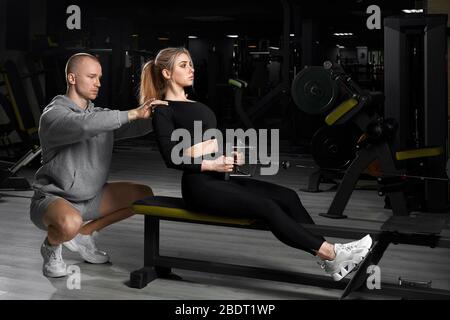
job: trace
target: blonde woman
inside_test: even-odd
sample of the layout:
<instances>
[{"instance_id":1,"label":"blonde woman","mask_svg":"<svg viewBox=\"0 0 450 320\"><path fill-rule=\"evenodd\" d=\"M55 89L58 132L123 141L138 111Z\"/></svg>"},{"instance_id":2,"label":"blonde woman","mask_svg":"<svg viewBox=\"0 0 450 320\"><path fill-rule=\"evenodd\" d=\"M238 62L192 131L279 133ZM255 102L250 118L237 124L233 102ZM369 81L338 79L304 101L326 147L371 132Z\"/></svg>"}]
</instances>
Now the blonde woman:
<instances>
[{"instance_id":1,"label":"blonde woman","mask_svg":"<svg viewBox=\"0 0 450 320\"><path fill-rule=\"evenodd\" d=\"M160 152L167 166L183 171L182 182L182 195L185 202L190 209L224 216L254 218L265 221L273 233L279 240L288 245L310 253L319 258L321 267L337 281L342 279L358 265L365 258L372 244L372 238L368 235L357 241L345 244L330 244L322 236L314 234L301 226L301 224L315 224L302 204L296 192L290 189L274 184L249 178L239 177L224 180L223 175L233 170L234 162L233 157L219 156L213 160L202 160L200 164L190 163L175 164L171 157L172 150L177 143L171 140L171 134L175 129L184 128L194 136L194 121L201 121L203 131L216 128L216 116L204 103L188 100L185 89L193 84L195 72L191 56L185 48L168 48L160 51L154 60L148 62L143 68L141 76L140 97L141 102L151 99L166 100L169 106L162 108L156 107L153 116L153 124ZM217 143L212 139L189 147L184 153L193 157L197 157L217 151Z\"/></svg>"}]
</instances>

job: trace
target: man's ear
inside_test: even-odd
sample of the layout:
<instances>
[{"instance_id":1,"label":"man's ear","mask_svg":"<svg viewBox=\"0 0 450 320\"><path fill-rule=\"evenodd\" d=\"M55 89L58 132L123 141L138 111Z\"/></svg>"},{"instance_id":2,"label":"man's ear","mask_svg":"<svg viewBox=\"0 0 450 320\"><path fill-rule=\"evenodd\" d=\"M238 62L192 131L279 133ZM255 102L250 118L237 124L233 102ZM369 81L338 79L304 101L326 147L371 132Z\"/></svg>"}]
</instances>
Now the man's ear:
<instances>
[{"instance_id":1,"label":"man's ear","mask_svg":"<svg viewBox=\"0 0 450 320\"><path fill-rule=\"evenodd\" d=\"M76 78L74 73L69 73L67 76L68 83L72 85L74 85L76 83L75 78Z\"/></svg>"},{"instance_id":2,"label":"man's ear","mask_svg":"<svg viewBox=\"0 0 450 320\"><path fill-rule=\"evenodd\" d=\"M162 71L163 76L166 80L170 80L171 74L169 71L170 70L164 69Z\"/></svg>"}]
</instances>

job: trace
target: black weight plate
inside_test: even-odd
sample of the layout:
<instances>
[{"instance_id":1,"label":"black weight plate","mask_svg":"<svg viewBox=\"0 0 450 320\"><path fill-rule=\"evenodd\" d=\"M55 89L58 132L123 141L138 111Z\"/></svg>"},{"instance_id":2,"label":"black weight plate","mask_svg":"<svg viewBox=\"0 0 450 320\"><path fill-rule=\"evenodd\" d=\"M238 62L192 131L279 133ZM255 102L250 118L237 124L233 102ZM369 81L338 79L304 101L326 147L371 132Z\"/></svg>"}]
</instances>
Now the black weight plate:
<instances>
[{"instance_id":1,"label":"black weight plate","mask_svg":"<svg viewBox=\"0 0 450 320\"><path fill-rule=\"evenodd\" d=\"M319 167L331 169L342 169L347 167L355 157L356 147L357 142L361 134L360 130L355 125L345 124L347 125L333 126L328 126L320 128L315 134L312 139L311 153L314 160Z\"/></svg>"},{"instance_id":2,"label":"black weight plate","mask_svg":"<svg viewBox=\"0 0 450 320\"><path fill-rule=\"evenodd\" d=\"M308 67L304 69L297 75L293 81L291 89L292 98L299 109L308 114L318 115L319 114L325 114L332 109L339 94L337 84L332 79L329 72L322 67L314 66L312 67Z\"/></svg>"}]
</instances>

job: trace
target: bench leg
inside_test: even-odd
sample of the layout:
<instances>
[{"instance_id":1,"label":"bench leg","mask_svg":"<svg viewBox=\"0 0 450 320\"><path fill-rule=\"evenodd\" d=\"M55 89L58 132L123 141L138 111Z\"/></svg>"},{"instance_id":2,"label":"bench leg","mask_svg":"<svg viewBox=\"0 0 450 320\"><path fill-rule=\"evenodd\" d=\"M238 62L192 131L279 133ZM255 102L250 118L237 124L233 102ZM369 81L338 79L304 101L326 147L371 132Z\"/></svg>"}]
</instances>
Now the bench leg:
<instances>
[{"instance_id":1,"label":"bench leg","mask_svg":"<svg viewBox=\"0 0 450 320\"><path fill-rule=\"evenodd\" d=\"M130 286L133 288L144 288L149 283L157 278L160 278L176 280L181 280L182 278L172 273L171 268L158 266L156 264L156 260L159 256L159 246L160 226L160 222L159 218L145 215L144 238L144 267L138 270L134 271L130 274Z\"/></svg>"},{"instance_id":2,"label":"bench leg","mask_svg":"<svg viewBox=\"0 0 450 320\"><path fill-rule=\"evenodd\" d=\"M135 271L133 271L130 275L130 287L140 289L144 288L146 285L155 279L159 277L154 267L144 267L140 269Z\"/></svg>"},{"instance_id":3,"label":"bench leg","mask_svg":"<svg viewBox=\"0 0 450 320\"><path fill-rule=\"evenodd\" d=\"M159 231L160 221L158 218L145 215L145 219L144 232L144 267L138 270L134 271L130 274L130 286L133 288L138 288L140 289L144 287L150 282L157 278L161 274L163 274L162 270L158 270L159 268L155 266L155 258L159 256Z\"/></svg>"},{"instance_id":4,"label":"bench leg","mask_svg":"<svg viewBox=\"0 0 450 320\"><path fill-rule=\"evenodd\" d=\"M182 277L179 276L171 272L171 270L173 269L164 267L157 266L154 268L157 275L160 278L174 280L182 280Z\"/></svg>"}]
</instances>

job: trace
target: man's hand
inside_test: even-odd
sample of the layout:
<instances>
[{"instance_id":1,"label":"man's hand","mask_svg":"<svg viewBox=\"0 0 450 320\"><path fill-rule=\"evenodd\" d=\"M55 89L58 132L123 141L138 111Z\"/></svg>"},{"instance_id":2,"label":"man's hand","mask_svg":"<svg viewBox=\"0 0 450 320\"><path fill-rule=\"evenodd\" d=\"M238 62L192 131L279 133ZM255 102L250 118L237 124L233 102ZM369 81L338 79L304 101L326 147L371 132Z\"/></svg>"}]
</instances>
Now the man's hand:
<instances>
[{"instance_id":1,"label":"man's hand","mask_svg":"<svg viewBox=\"0 0 450 320\"><path fill-rule=\"evenodd\" d=\"M135 109L128 111L128 117L129 121L133 121L139 119L148 119L151 117L153 110L154 107L158 105L163 105L167 106L169 102L159 100L151 99L143 104L139 107Z\"/></svg>"}]
</instances>

